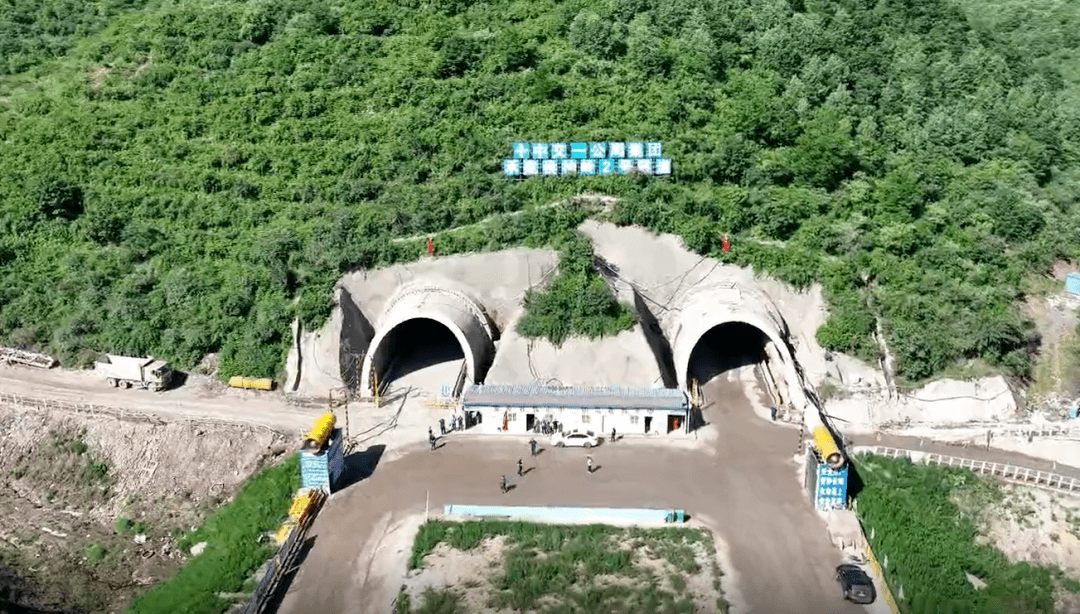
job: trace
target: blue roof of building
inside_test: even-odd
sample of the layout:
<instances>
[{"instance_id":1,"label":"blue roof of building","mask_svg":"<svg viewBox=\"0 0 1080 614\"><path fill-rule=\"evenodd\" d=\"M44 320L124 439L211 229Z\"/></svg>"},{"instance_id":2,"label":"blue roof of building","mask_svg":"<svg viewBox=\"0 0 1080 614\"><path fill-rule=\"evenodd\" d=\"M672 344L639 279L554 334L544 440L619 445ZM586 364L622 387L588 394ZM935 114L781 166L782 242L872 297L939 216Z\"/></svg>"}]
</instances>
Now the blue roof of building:
<instances>
[{"instance_id":1,"label":"blue roof of building","mask_svg":"<svg viewBox=\"0 0 1080 614\"><path fill-rule=\"evenodd\" d=\"M685 411L689 405L687 396L682 390L670 389L604 387L557 387L534 385L470 385L463 392L462 401L463 407L493 406L500 407L571 408L594 409L648 409L672 411Z\"/></svg>"}]
</instances>

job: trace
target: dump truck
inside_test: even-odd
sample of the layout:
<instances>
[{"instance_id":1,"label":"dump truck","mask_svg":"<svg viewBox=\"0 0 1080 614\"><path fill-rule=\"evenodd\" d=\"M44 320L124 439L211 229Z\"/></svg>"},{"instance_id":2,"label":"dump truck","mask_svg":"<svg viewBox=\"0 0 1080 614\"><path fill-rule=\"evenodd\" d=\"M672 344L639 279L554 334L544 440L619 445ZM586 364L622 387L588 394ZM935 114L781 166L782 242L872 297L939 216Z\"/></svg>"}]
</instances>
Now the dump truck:
<instances>
[{"instance_id":1,"label":"dump truck","mask_svg":"<svg viewBox=\"0 0 1080 614\"><path fill-rule=\"evenodd\" d=\"M144 358L109 355L104 355L95 362L95 370L105 375L107 383L115 387L130 388L134 386L155 391L160 391L166 389L172 380L173 373L165 361L157 360L149 356Z\"/></svg>"}]
</instances>

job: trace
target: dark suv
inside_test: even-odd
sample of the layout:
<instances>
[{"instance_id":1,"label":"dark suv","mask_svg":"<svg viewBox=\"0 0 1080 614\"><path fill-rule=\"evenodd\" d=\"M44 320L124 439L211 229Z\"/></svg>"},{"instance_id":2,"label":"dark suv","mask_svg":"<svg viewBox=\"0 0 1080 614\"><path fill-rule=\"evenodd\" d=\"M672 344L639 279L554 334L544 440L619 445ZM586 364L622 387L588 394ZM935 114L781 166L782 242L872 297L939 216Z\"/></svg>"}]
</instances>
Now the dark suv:
<instances>
[{"instance_id":1,"label":"dark suv","mask_svg":"<svg viewBox=\"0 0 1080 614\"><path fill-rule=\"evenodd\" d=\"M850 564L842 564L836 568L836 577L841 586L843 598L856 604L870 604L875 601L876 593L871 578L858 566Z\"/></svg>"}]
</instances>

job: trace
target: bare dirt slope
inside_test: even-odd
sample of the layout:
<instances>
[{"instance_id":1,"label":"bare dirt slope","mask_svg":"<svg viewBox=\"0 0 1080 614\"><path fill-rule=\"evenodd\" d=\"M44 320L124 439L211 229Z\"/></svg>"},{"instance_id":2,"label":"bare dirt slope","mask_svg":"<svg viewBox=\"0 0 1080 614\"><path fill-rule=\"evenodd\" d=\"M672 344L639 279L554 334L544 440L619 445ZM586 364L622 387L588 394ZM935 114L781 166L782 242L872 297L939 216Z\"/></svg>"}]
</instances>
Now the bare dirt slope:
<instances>
[{"instance_id":1,"label":"bare dirt slope","mask_svg":"<svg viewBox=\"0 0 1080 614\"><path fill-rule=\"evenodd\" d=\"M255 471L293 447L285 435L267 428L179 421L166 422L133 413L125 416L93 415L43 407L30 407L0 402L0 555L0 563L17 571L39 592L44 606L74 606L93 612L120 612L134 594L171 573L182 563L184 555L173 548L173 534L193 528ZM38 389L39 397L54 392Z\"/></svg>"},{"instance_id":2,"label":"bare dirt slope","mask_svg":"<svg viewBox=\"0 0 1080 614\"><path fill-rule=\"evenodd\" d=\"M1045 292L1033 292L1024 305L1028 314L1034 321L1041 340L1030 393L1032 402L1049 402L1056 405L1059 400L1080 398L1080 338L1077 334L1079 301L1068 296L1063 287L1066 275L1076 267L1072 263L1061 261L1055 264L1051 278L1042 280L1047 286Z\"/></svg>"}]
</instances>

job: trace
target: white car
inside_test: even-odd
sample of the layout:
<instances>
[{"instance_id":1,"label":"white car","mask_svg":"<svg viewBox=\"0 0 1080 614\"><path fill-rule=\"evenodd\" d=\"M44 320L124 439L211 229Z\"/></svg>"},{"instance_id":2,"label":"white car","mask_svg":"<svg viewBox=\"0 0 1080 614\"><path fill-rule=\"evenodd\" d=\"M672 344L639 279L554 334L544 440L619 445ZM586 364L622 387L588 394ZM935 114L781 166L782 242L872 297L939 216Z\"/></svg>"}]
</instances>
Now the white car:
<instances>
[{"instance_id":1,"label":"white car","mask_svg":"<svg viewBox=\"0 0 1080 614\"><path fill-rule=\"evenodd\" d=\"M599 444L599 439L595 433L591 431L581 431L576 429L569 432L556 433L552 438L552 444L556 447L579 447L590 448Z\"/></svg>"}]
</instances>

